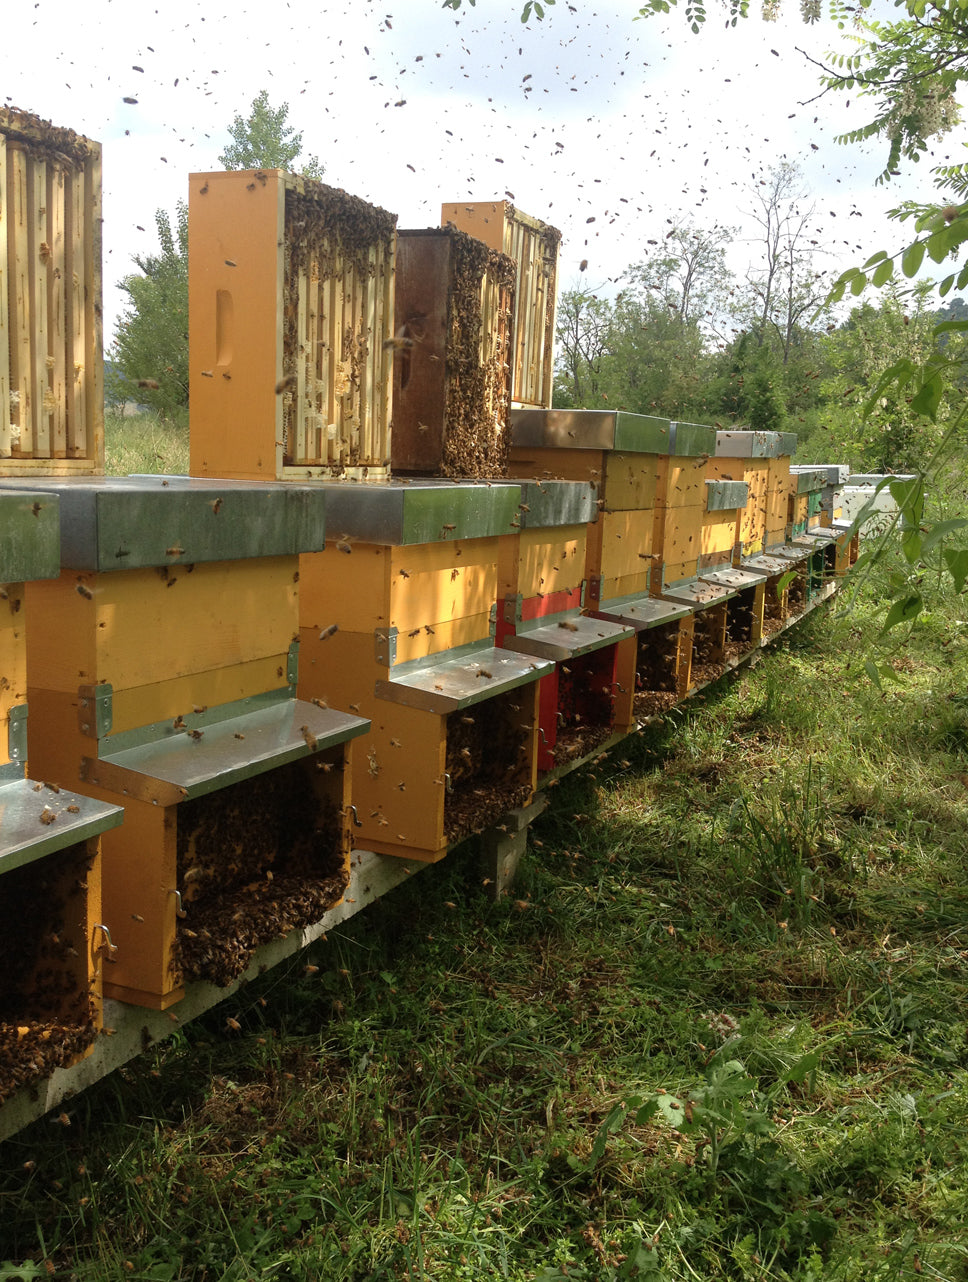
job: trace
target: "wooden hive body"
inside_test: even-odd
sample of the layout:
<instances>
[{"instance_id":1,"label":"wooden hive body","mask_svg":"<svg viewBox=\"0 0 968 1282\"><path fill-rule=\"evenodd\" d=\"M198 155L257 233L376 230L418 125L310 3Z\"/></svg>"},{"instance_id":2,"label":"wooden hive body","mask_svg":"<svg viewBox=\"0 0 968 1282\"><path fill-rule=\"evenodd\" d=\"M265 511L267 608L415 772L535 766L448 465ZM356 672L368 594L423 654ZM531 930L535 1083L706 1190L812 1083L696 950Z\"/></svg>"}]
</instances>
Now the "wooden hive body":
<instances>
[{"instance_id":1,"label":"wooden hive body","mask_svg":"<svg viewBox=\"0 0 968 1282\"><path fill-rule=\"evenodd\" d=\"M394 216L334 188L276 170L192 174L189 199L189 275L191 434L191 473L196 476L265 480L340 476L376 477L388 475L393 308Z\"/></svg>"},{"instance_id":2,"label":"wooden hive body","mask_svg":"<svg viewBox=\"0 0 968 1282\"><path fill-rule=\"evenodd\" d=\"M552 404L558 261L561 235L556 229L523 213L507 201L473 203L447 203L442 206L441 220L482 241L492 249L511 257L516 265L514 333L515 339L511 396L515 404L547 408Z\"/></svg>"},{"instance_id":3,"label":"wooden hive body","mask_svg":"<svg viewBox=\"0 0 968 1282\"><path fill-rule=\"evenodd\" d=\"M14 109L0 109L0 476L98 474L104 467L101 301L101 153L99 144Z\"/></svg>"},{"instance_id":4,"label":"wooden hive body","mask_svg":"<svg viewBox=\"0 0 968 1282\"><path fill-rule=\"evenodd\" d=\"M500 477L506 474L509 431L514 264L508 257L453 228L399 232L397 244L394 341L401 344L394 361L392 449L391 458L394 473L459 478Z\"/></svg>"}]
</instances>

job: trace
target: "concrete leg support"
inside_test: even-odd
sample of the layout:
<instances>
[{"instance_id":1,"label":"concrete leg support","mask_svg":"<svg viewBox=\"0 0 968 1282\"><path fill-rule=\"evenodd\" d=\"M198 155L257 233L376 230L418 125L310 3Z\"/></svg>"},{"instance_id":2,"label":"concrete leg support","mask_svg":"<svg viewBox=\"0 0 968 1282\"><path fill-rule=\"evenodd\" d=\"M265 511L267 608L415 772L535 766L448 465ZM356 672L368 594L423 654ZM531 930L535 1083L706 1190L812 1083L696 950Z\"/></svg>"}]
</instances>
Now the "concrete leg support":
<instances>
[{"instance_id":1,"label":"concrete leg support","mask_svg":"<svg viewBox=\"0 0 968 1282\"><path fill-rule=\"evenodd\" d=\"M489 891L496 901L506 895L513 882L519 865L526 848L529 825L547 808L548 800L546 794L540 793L529 806L509 812L499 825L481 834L481 847L483 874L489 881Z\"/></svg>"}]
</instances>

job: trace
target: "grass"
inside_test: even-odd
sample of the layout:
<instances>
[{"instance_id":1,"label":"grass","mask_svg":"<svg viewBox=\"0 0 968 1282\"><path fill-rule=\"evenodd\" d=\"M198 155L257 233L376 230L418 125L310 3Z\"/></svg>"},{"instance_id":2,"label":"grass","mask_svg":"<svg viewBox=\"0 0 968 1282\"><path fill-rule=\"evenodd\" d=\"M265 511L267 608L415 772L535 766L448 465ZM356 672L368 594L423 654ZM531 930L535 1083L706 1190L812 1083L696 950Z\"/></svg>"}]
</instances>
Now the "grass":
<instances>
[{"instance_id":1,"label":"grass","mask_svg":"<svg viewBox=\"0 0 968 1282\"><path fill-rule=\"evenodd\" d=\"M44 1119L0 1147L0 1278L153 1279L538 1279L801 1280L968 1279L967 1221L968 802L968 652L957 599L938 598L891 662L904 684L873 685L862 674L880 605L873 577L852 614L817 614L740 679L724 682L558 787L510 897L491 903L472 843L67 1106L66 1121Z\"/></svg>"},{"instance_id":2,"label":"grass","mask_svg":"<svg viewBox=\"0 0 968 1282\"><path fill-rule=\"evenodd\" d=\"M182 421L171 423L163 421L153 412L122 415L108 409L105 416L105 447L106 471L108 475L121 476L133 474L187 474L189 466L189 439L187 411Z\"/></svg>"}]
</instances>

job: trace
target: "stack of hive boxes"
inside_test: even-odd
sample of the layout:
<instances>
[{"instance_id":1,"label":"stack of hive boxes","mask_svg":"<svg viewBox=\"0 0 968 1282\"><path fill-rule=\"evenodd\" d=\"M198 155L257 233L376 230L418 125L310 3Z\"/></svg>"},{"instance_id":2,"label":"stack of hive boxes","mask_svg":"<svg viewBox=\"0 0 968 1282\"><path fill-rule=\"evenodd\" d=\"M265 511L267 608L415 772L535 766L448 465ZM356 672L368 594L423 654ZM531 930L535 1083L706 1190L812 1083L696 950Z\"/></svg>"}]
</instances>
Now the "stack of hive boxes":
<instances>
[{"instance_id":1,"label":"stack of hive boxes","mask_svg":"<svg viewBox=\"0 0 968 1282\"><path fill-rule=\"evenodd\" d=\"M244 970L255 947L318 918L341 897L347 879L349 843L343 765L349 739L366 731L366 721L296 701L299 552L323 546L322 502L305 489L154 478L102 478L99 482L33 482L59 495L63 521L59 578L29 585L28 604L38 624L28 657L28 693L37 713L31 727L30 756L43 776L125 807L125 825L103 838L103 910L118 950L104 991L127 1002L164 1007L179 999L188 978L226 984Z\"/></svg>"},{"instance_id":2,"label":"stack of hive boxes","mask_svg":"<svg viewBox=\"0 0 968 1282\"><path fill-rule=\"evenodd\" d=\"M497 643L512 650L555 661L554 673L540 682L539 771L572 765L598 747L614 733L626 734L632 727L636 648L633 628L583 614L588 530L597 513L597 485L582 481L522 481L518 521L520 530L501 539L496 627Z\"/></svg>"},{"instance_id":3,"label":"stack of hive boxes","mask_svg":"<svg viewBox=\"0 0 968 1282\"><path fill-rule=\"evenodd\" d=\"M595 617L633 628L638 635L635 686L635 711L640 717L665 709L686 693L689 689L693 631L693 609L688 603L659 600L651 593L656 570L655 545L664 533L664 514L656 505L661 475L666 474L673 426L666 420L620 412L521 410L512 411L511 472L542 484L555 477L583 483L598 492L597 504L587 531L586 580L586 609ZM696 520L697 550L701 515Z\"/></svg>"},{"instance_id":4,"label":"stack of hive boxes","mask_svg":"<svg viewBox=\"0 0 968 1282\"><path fill-rule=\"evenodd\" d=\"M517 484L394 481L381 486L326 486L327 510L335 539L324 552L301 558L303 660L300 671L300 693L326 703L344 697L373 723L364 751L357 759L352 789L360 823L357 840L367 849L429 861L439 860L453 843L531 800L536 782L538 678L553 674L552 662L493 646L491 618L497 600L500 539L517 529L522 495Z\"/></svg>"},{"instance_id":5,"label":"stack of hive boxes","mask_svg":"<svg viewBox=\"0 0 968 1282\"><path fill-rule=\"evenodd\" d=\"M57 499L43 492L0 492L0 727L0 919L8 946L0 995L0 1102L59 1067L65 1067L87 1053L101 1027L102 968L114 950L102 917L99 836L122 821L121 809L44 782L34 769L34 782L24 778L28 746L28 624L32 644L43 622L31 619L27 587L59 573L59 516Z\"/></svg>"}]
</instances>

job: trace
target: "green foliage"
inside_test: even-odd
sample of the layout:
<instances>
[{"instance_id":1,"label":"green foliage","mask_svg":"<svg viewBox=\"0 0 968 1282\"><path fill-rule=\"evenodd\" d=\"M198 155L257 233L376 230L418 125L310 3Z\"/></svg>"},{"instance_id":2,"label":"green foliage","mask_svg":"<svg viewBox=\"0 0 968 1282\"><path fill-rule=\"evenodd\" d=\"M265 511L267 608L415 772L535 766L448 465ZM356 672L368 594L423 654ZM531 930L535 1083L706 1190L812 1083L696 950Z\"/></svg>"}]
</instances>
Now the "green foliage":
<instances>
[{"instance_id":1,"label":"green foliage","mask_svg":"<svg viewBox=\"0 0 968 1282\"><path fill-rule=\"evenodd\" d=\"M289 107L285 102L277 110L270 107L268 90L261 90L253 100L247 119L236 113L229 130L232 140L218 159L223 168L230 170L243 170L261 168L291 170L302 149L302 133L287 123ZM317 157L311 155L300 171L308 177L318 179L322 177L323 169Z\"/></svg>"},{"instance_id":2,"label":"green foliage","mask_svg":"<svg viewBox=\"0 0 968 1282\"><path fill-rule=\"evenodd\" d=\"M119 284L128 299L118 324L110 354L117 373L113 395L152 407L165 418L172 421L188 404L188 210L185 201L177 202L174 230L167 211L157 210L155 218L160 244L160 253L134 256L138 272L127 275Z\"/></svg>"}]
</instances>

